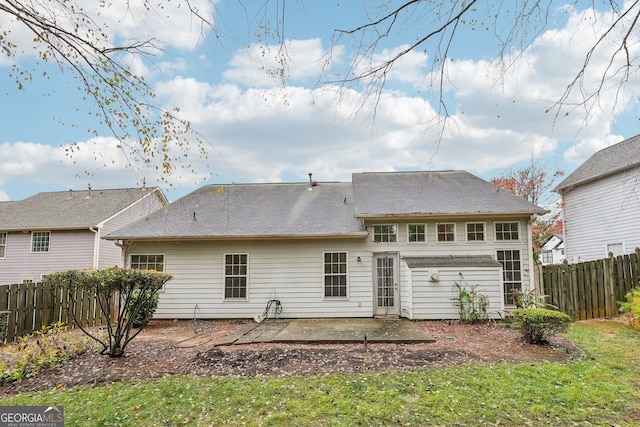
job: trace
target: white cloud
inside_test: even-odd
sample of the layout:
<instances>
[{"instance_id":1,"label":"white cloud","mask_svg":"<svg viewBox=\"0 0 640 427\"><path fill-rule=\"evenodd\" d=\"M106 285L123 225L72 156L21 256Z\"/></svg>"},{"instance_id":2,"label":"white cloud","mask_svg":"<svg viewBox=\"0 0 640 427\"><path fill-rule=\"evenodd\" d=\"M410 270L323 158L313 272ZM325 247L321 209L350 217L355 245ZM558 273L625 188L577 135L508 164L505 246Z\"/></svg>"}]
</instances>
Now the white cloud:
<instances>
[{"instance_id":1,"label":"white cloud","mask_svg":"<svg viewBox=\"0 0 640 427\"><path fill-rule=\"evenodd\" d=\"M161 55L163 47L171 47L190 50L195 49L204 39L210 30L191 10L197 11L199 15L209 22L213 23L213 2L206 0L172 1L155 3L144 0L114 0L87 7L88 3L74 2L36 2L32 5L37 13L56 21L62 26L71 30L77 27L79 36L95 41L99 45L112 46L122 44L151 41L161 49L153 49L152 53ZM33 56L38 56L41 49L34 42L34 35L25 24L12 18L11 14L4 12L0 14L0 26L3 30L4 37L10 42L18 46L14 51L17 58ZM5 55L0 55L0 66L14 62ZM99 27L100 32L94 32L93 25L86 26L90 20Z\"/></svg>"},{"instance_id":2,"label":"white cloud","mask_svg":"<svg viewBox=\"0 0 640 427\"><path fill-rule=\"evenodd\" d=\"M229 67L222 75L228 81L255 87L268 87L282 85L283 80L288 82L315 81L319 78L323 68L328 72L335 63L340 61L342 54L342 47L337 47L332 53L331 59L329 59L320 39L311 39L307 40L286 40L282 46L253 44L242 50L236 52L230 62Z\"/></svg>"}]
</instances>

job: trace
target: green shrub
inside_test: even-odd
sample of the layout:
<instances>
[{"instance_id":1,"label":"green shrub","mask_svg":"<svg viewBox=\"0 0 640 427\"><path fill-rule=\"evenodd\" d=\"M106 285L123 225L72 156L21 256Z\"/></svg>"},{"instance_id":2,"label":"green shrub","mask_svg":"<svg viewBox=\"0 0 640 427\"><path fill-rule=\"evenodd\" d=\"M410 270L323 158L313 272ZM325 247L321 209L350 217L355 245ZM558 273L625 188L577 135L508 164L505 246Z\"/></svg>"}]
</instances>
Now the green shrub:
<instances>
[{"instance_id":1,"label":"green shrub","mask_svg":"<svg viewBox=\"0 0 640 427\"><path fill-rule=\"evenodd\" d=\"M526 338L529 343L536 344L544 343L551 336L558 333L565 332L572 320L569 316L564 313L557 311L540 308L519 308L512 311L514 318L514 324Z\"/></svg>"},{"instance_id":2,"label":"green shrub","mask_svg":"<svg viewBox=\"0 0 640 427\"><path fill-rule=\"evenodd\" d=\"M633 326L637 329L640 329L640 287L636 287L631 290L625 297L626 301L619 303L620 307L620 311L624 313L631 313L632 317L631 321Z\"/></svg>"},{"instance_id":3,"label":"green shrub","mask_svg":"<svg viewBox=\"0 0 640 427\"><path fill-rule=\"evenodd\" d=\"M152 318L157 308L159 297L158 293L138 290L132 293L131 298L131 302L127 309L127 313L134 327L139 328L146 325ZM138 308L136 313L133 312Z\"/></svg>"},{"instance_id":4,"label":"green shrub","mask_svg":"<svg viewBox=\"0 0 640 427\"><path fill-rule=\"evenodd\" d=\"M97 306L103 319L108 319L105 326L106 338L97 335L83 326L81 319L76 318L76 308L80 301L74 298L70 299L69 304L65 309L69 314L78 328L102 346L99 354L106 354L112 357L123 357L127 345L144 329L139 326L134 326L135 321L142 312L142 318L149 314L152 303L163 286L173 276L165 273L154 271L114 267L102 270L71 270L54 273L45 277L43 282L52 289L63 288L73 291L88 291L96 295Z\"/></svg>"}]
</instances>

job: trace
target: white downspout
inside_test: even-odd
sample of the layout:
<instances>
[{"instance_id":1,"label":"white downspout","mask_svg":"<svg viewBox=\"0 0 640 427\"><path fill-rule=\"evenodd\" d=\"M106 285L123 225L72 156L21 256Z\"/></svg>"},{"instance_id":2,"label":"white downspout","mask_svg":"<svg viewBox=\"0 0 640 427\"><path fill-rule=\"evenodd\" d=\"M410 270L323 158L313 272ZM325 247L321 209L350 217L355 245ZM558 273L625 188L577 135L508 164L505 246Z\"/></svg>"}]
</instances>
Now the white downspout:
<instances>
[{"instance_id":1,"label":"white downspout","mask_svg":"<svg viewBox=\"0 0 640 427\"><path fill-rule=\"evenodd\" d=\"M93 259L93 263L92 267L95 271L99 268L99 264L100 242L100 228L90 227L88 229L94 233L94 242Z\"/></svg>"},{"instance_id":2,"label":"white downspout","mask_svg":"<svg viewBox=\"0 0 640 427\"><path fill-rule=\"evenodd\" d=\"M523 289L524 293L533 290L535 287L536 276L535 261L533 255L533 246L532 227L532 223L535 219L535 215L531 215L527 223L528 245L528 255L529 272L528 289Z\"/></svg>"}]
</instances>

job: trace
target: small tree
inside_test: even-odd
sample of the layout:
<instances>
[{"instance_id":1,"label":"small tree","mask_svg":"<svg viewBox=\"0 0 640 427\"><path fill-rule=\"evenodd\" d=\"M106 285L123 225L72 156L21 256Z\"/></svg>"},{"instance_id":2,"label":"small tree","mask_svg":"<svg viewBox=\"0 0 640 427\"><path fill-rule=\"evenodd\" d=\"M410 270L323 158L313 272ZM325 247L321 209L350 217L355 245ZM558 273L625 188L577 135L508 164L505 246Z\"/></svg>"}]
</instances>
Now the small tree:
<instances>
[{"instance_id":1,"label":"small tree","mask_svg":"<svg viewBox=\"0 0 640 427\"><path fill-rule=\"evenodd\" d=\"M48 276L43 281L53 289L66 287L73 295L74 291L83 290L95 292L98 309L107 321L106 329L108 338L89 332L76 317L75 307L80 302L72 299L66 308L74 322L84 333L102 345L101 354L106 354L112 357L119 357L124 354L126 346L142 331L144 324L138 326L136 321L140 314L148 310L153 304L157 297L157 293L172 276L168 274L149 270L126 269L115 267L103 270L71 270L55 273Z\"/></svg>"}]
</instances>

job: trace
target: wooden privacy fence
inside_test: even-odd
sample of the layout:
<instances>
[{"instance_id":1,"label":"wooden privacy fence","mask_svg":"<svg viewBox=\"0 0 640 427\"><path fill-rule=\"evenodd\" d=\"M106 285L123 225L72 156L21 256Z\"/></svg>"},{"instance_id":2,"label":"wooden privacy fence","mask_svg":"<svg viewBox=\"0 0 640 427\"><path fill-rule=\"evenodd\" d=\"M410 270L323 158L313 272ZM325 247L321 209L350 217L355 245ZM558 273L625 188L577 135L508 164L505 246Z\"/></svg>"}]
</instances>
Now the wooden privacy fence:
<instances>
[{"instance_id":1,"label":"wooden privacy fence","mask_svg":"<svg viewBox=\"0 0 640 427\"><path fill-rule=\"evenodd\" d=\"M73 321L74 316L83 327L99 326L106 323L106 319L102 316L97 301L95 292L81 289L70 291L66 288L52 289L40 283L21 283L23 284L0 285L0 311L6 311L10 312L7 326L6 341L11 342L22 336L30 334L54 323L61 322L74 329L77 325Z\"/></svg>"},{"instance_id":2,"label":"wooden privacy fence","mask_svg":"<svg viewBox=\"0 0 640 427\"><path fill-rule=\"evenodd\" d=\"M542 293L550 298L547 302L555 306L561 311L569 315L575 320L581 320L619 315L619 308L618 301L625 301L625 296L632 288L640 285L640 249L636 249L635 253L593 261L570 264L565 263L552 265L542 266L540 274Z\"/></svg>"}]
</instances>

